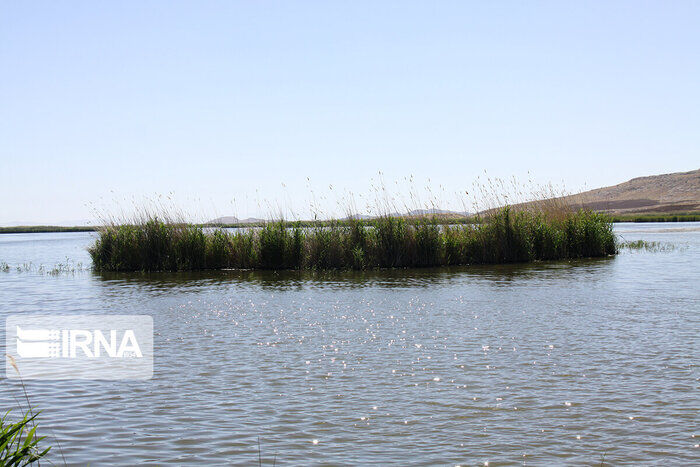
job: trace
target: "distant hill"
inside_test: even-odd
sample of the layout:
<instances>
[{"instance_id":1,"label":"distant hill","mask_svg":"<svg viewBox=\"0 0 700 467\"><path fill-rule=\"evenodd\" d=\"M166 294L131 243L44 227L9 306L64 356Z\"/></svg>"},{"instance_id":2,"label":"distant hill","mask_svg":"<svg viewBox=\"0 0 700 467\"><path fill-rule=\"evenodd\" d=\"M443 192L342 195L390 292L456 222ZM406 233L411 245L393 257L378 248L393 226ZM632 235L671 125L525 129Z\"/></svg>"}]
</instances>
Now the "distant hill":
<instances>
[{"instance_id":1,"label":"distant hill","mask_svg":"<svg viewBox=\"0 0 700 467\"><path fill-rule=\"evenodd\" d=\"M467 217L470 213L436 209L418 209L403 213L393 213L389 215L393 217L404 217L409 218L427 216L434 216L441 219L455 219ZM206 222L206 225L225 225L248 224L258 224L266 222L264 219L253 218L249 218L241 220L234 216L223 216ZM376 218L376 216L361 214L354 214L343 218L341 220L355 219L368 220Z\"/></svg>"},{"instance_id":2,"label":"distant hill","mask_svg":"<svg viewBox=\"0 0 700 467\"><path fill-rule=\"evenodd\" d=\"M352 219L359 220L368 220L373 218L374 216L367 215L363 214L352 214L350 215L340 219L343 220L348 220Z\"/></svg>"},{"instance_id":3,"label":"distant hill","mask_svg":"<svg viewBox=\"0 0 700 467\"><path fill-rule=\"evenodd\" d=\"M433 217L446 220L453 219L459 219L470 216L472 213L447 210L433 208L428 209L416 209L403 213L398 212L389 214L390 216L395 217L413 218L428 217Z\"/></svg>"},{"instance_id":4,"label":"distant hill","mask_svg":"<svg viewBox=\"0 0 700 467\"><path fill-rule=\"evenodd\" d=\"M608 187L600 188L565 197L571 204L598 211L603 211L615 214L658 214L700 211L700 169L692 171L635 178L623 183Z\"/></svg>"},{"instance_id":5,"label":"distant hill","mask_svg":"<svg viewBox=\"0 0 700 467\"><path fill-rule=\"evenodd\" d=\"M262 219L254 218L248 218L240 220L234 216L223 216L218 218L210 220L205 224L210 225L222 225L245 224L254 224L266 222Z\"/></svg>"},{"instance_id":6,"label":"distant hill","mask_svg":"<svg viewBox=\"0 0 700 467\"><path fill-rule=\"evenodd\" d=\"M211 220L206 223L207 224L221 225L236 224L239 222L238 218L234 216L223 216Z\"/></svg>"}]
</instances>

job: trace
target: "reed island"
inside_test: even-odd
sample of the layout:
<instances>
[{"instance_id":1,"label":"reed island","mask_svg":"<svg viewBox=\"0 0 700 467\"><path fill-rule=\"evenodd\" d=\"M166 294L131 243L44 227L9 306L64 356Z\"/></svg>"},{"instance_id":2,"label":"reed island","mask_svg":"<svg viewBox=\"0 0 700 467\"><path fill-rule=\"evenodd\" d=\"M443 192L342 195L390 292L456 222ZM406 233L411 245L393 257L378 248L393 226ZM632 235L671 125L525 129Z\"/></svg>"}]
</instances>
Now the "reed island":
<instances>
[{"instance_id":1,"label":"reed island","mask_svg":"<svg viewBox=\"0 0 700 467\"><path fill-rule=\"evenodd\" d=\"M95 271L182 271L212 269L355 269L397 268L509 263L607 256L618 252L610 216L587 210L558 210L554 211L522 209L506 206L472 218L468 222L450 224L436 216L414 218L386 215L367 220L353 218L309 224L279 220L266 223L259 227L232 229L172 221L163 216L149 215L135 222L110 224L102 227L94 244L89 249Z\"/></svg>"}]
</instances>

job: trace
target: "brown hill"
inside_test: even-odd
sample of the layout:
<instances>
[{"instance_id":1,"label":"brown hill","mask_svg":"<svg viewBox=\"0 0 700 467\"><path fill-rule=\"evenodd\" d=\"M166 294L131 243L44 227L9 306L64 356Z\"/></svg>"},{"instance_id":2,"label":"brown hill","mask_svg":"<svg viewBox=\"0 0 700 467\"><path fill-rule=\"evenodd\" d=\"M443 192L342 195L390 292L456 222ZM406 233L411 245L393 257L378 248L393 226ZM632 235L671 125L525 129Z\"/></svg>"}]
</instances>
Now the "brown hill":
<instances>
[{"instance_id":1,"label":"brown hill","mask_svg":"<svg viewBox=\"0 0 700 467\"><path fill-rule=\"evenodd\" d=\"M646 214L691 212L700 211L700 169L688 172L675 173L635 178L623 183L614 186L599 188L564 198L574 205L578 205L585 208L617 214Z\"/></svg>"}]
</instances>

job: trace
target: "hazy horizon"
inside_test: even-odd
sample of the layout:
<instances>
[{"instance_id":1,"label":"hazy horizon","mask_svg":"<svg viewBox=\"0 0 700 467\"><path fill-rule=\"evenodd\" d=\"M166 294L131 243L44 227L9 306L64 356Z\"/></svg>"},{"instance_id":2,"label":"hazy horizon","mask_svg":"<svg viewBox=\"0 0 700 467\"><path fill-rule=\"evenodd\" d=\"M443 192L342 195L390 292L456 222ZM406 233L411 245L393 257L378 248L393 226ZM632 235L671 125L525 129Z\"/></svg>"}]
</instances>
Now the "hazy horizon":
<instances>
[{"instance_id":1,"label":"hazy horizon","mask_svg":"<svg viewBox=\"0 0 700 467\"><path fill-rule=\"evenodd\" d=\"M16 221L0 223L0 227L53 225L60 226L81 226L100 225L104 219L111 216L115 219L127 219L143 210L164 214L177 213L177 215L196 222L205 222L222 217L235 217L239 220L258 219L266 220L282 218L296 220L311 220L315 218L313 211L306 215L298 215L298 210L291 204L285 206L274 200L260 200L258 211L260 215L241 216L233 212L218 212L215 207L205 207L196 211L184 211L176 200L172 201L161 195L156 195L135 199L124 199L105 204L103 209L97 208L93 210L96 214L88 218L66 220L54 222ZM465 212L472 213L484 208L483 198L469 190L462 200L458 199L459 193L455 193L453 198L434 196L424 186L422 190L399 189L388 194L392 197L393 207L383 212L407 213L412 210L422 210L437 209L461 213ZM370 196L360 196L359 200L369 200L369 205L362 207L355 203L345 202L344 193L333 193L332 187L323 194L312 194L302 202L318 205L323 212L318 219L341 218L351 214L364 215L377 215L385 200ZM536 198L538 193L528 192L516 199L512 187L508 187L507 195L512 196L516 203ZM563 184L551 184L556 194L574 194L581 191L566 190ZM323 211L324 199L330 196L335 200L336 210ZM546 188L543 184L529 187L523 181L516 179L518 186L524 188ZM392 183L384 183L385 189L398 184ZM663 174L648 174L631 177L635 178ZM602 187L585 187L585 191ZM469 205L469 200L473 201L479 206ZM631 179L625 179L618 183L623 183ZM507 184L513 180L503 180ZM355 209L348 210L352 204ZM680 171L688 172L696 169Z\"/></svg>"},{"instance_id":2,"label":"hazy horizon","mask_svg":"<svg viewBox=\"0 0 700 467\"><path fill-rule=\"evenodd\" d=\"M0 8L0 151L4 177L0 190L3 201L0 225L95 223L95 212L115 215L160 199L201 220L227 215L264 218L279 211L310 219L314 210L340 216L350 193L355 193L358 213L380 183L379 171L389 192L406 198L412 189L428 199L427 186L442 209L463 210L459 197L478 177L511 178L539 185L550 182L572 192L617 184L636 177L697 169L700 120L700 31L697 27L700 4L693 2L479 3L367 2L337 3L315 2L107 2L5 2Z\"/></svg>"}]
</instances>

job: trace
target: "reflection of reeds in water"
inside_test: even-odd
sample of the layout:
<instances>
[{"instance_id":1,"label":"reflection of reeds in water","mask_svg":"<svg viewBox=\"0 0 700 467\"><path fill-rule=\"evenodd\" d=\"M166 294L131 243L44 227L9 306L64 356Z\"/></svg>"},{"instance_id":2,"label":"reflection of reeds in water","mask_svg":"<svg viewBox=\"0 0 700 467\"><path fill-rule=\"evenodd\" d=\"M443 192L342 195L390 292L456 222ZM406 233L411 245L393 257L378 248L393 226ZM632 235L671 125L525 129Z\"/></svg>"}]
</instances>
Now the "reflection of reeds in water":
<instances>
[{"instance_id":1,"label":"reflection of reeds in water","mask_svg":"<svg viewBox=\"0 0 700 467\"><path fill-rule=\"evenodd\" d=\"M139 271L217 269L231 268L288 269L356 269L523 262L556 259L605 256L617 252L611 223L606 216L586 211L503 208L488 210L471 224L459 225L441 225L440 219L434 216L415 219L384 215L368 220L353 219L334 221L308 228L280 220L267 223L259 229L232 232L219 228L209 231L200 226L171 221L155 215L136 223L108 225L102 229L96 243L89 249L95 269L105 271Z\"/></svg>"}]
</instances>

